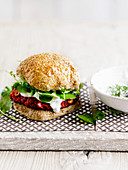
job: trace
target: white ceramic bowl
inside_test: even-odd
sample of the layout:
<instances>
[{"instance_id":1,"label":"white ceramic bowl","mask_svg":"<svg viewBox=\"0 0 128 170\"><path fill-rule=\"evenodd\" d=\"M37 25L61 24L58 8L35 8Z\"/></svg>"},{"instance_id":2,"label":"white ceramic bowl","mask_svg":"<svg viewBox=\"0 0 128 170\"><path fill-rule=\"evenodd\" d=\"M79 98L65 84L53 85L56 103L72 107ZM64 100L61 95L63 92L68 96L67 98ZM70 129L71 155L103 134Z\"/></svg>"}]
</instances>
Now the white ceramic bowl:
<instances>
[{"instance_id":1,"label":"white ceramic bowl","mask_svg":"<svg viewBox=\"0 0 128 170\"><path fill-rule=\"evenodd\" d=\"M116 84L123 85L128 85L128 66L117 66L119 67L114 67L103 70L98 72L94 74L91 80L91 85L92 85L97 96L107 105L117 110L128 113L128 98L124 97L122 98L114 96L111 96L107 91L108 87Z\"/></svg>"}]
</instances>

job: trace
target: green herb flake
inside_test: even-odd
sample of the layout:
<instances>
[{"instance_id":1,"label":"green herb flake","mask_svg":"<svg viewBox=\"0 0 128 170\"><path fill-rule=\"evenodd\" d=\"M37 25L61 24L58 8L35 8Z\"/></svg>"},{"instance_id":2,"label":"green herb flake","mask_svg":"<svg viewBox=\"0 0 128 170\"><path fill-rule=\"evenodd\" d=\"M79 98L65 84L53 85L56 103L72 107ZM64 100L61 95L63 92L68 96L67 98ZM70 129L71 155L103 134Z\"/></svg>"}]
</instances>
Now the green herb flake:
<instances>
[{"instance_id":1,"label":"green herb flake","mask_svg":"<svg viewBox=\"0 0 128 170\"><path fill-rule=\"evenodd\" d=\"M128 97L128 87L126 86L121 86L117 84L114 86L110 86L109 89L112 96L113 96L122 97L120 96L124 97Z\"/></svg>"}]
</instances>

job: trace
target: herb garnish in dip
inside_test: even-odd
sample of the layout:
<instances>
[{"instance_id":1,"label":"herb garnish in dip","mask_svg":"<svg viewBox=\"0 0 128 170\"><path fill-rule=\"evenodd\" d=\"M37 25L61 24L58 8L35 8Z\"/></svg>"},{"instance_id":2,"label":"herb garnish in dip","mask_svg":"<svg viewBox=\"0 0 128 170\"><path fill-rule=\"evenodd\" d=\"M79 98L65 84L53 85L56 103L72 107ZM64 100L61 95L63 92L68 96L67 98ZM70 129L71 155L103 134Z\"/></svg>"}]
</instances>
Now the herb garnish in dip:
<instances>
[{"instance_id":1,"label":"herb garnish in dip","mask_svg":"<svg viewBox=\"0 0 128 170\"><path fill-rule=\"evenodd\" d=\"M110 95L120 97L128 97L128 86L122 86L117 84L113 86L110 86L108 89L109 94L110 92Z\"/></svg>"}]
</instances>

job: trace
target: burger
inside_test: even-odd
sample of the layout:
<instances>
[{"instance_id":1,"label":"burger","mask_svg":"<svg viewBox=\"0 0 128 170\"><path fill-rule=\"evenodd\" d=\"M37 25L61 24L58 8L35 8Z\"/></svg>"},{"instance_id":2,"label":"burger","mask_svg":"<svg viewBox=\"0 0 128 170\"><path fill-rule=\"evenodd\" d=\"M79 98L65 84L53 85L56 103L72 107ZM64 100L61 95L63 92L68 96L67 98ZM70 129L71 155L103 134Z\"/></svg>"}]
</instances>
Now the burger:
<instances>
[{"instance_id":1,"label":"burger","mask_svg":"<svg viewBox=\"0 0 128 170\"><path fill-rule=\"evenodd\" d=\"M13 99L13 105L14 109L18 111L21 114L26 116L31 119L36 120L43 121L53 119L71 112L75 111L81 107L81 103L79 99L80 92L80 88L81 84L80 83L78 70L74 64L66 56L60 55L53 53L43 53L29 57L20 63L16 71L16 75L10 72L16 80L12 87L12 90L9 96L12 101Z\"/></svg>"}]
</instances>

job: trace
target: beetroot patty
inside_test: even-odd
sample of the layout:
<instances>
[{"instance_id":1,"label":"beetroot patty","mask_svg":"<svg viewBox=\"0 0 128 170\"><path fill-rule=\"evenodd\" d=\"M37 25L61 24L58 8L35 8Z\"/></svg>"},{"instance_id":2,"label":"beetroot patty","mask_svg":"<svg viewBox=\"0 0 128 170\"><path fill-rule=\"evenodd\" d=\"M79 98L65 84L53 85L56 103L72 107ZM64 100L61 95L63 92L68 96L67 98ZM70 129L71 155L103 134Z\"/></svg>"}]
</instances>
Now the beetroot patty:
<instances>
[{"instance_id":1,"label":"beetroot patty","mask_svg":"<svg viewBox=\"0 0 128 170\"><path fill-rule=\"evenodd\" d=\"M11 99L15 102L19 103L31 108L36 109L48 110L52 110L52 109L49 103L45 103L40 101L34 97L25 97L20 94L17 89L13 89L10 95L10 99ZM61 108L64 108L70 105L75 103L79 98L78 96L74 99L67 99L69 100L62 101L61 106Z\"/></svg>"}]
</instances>

